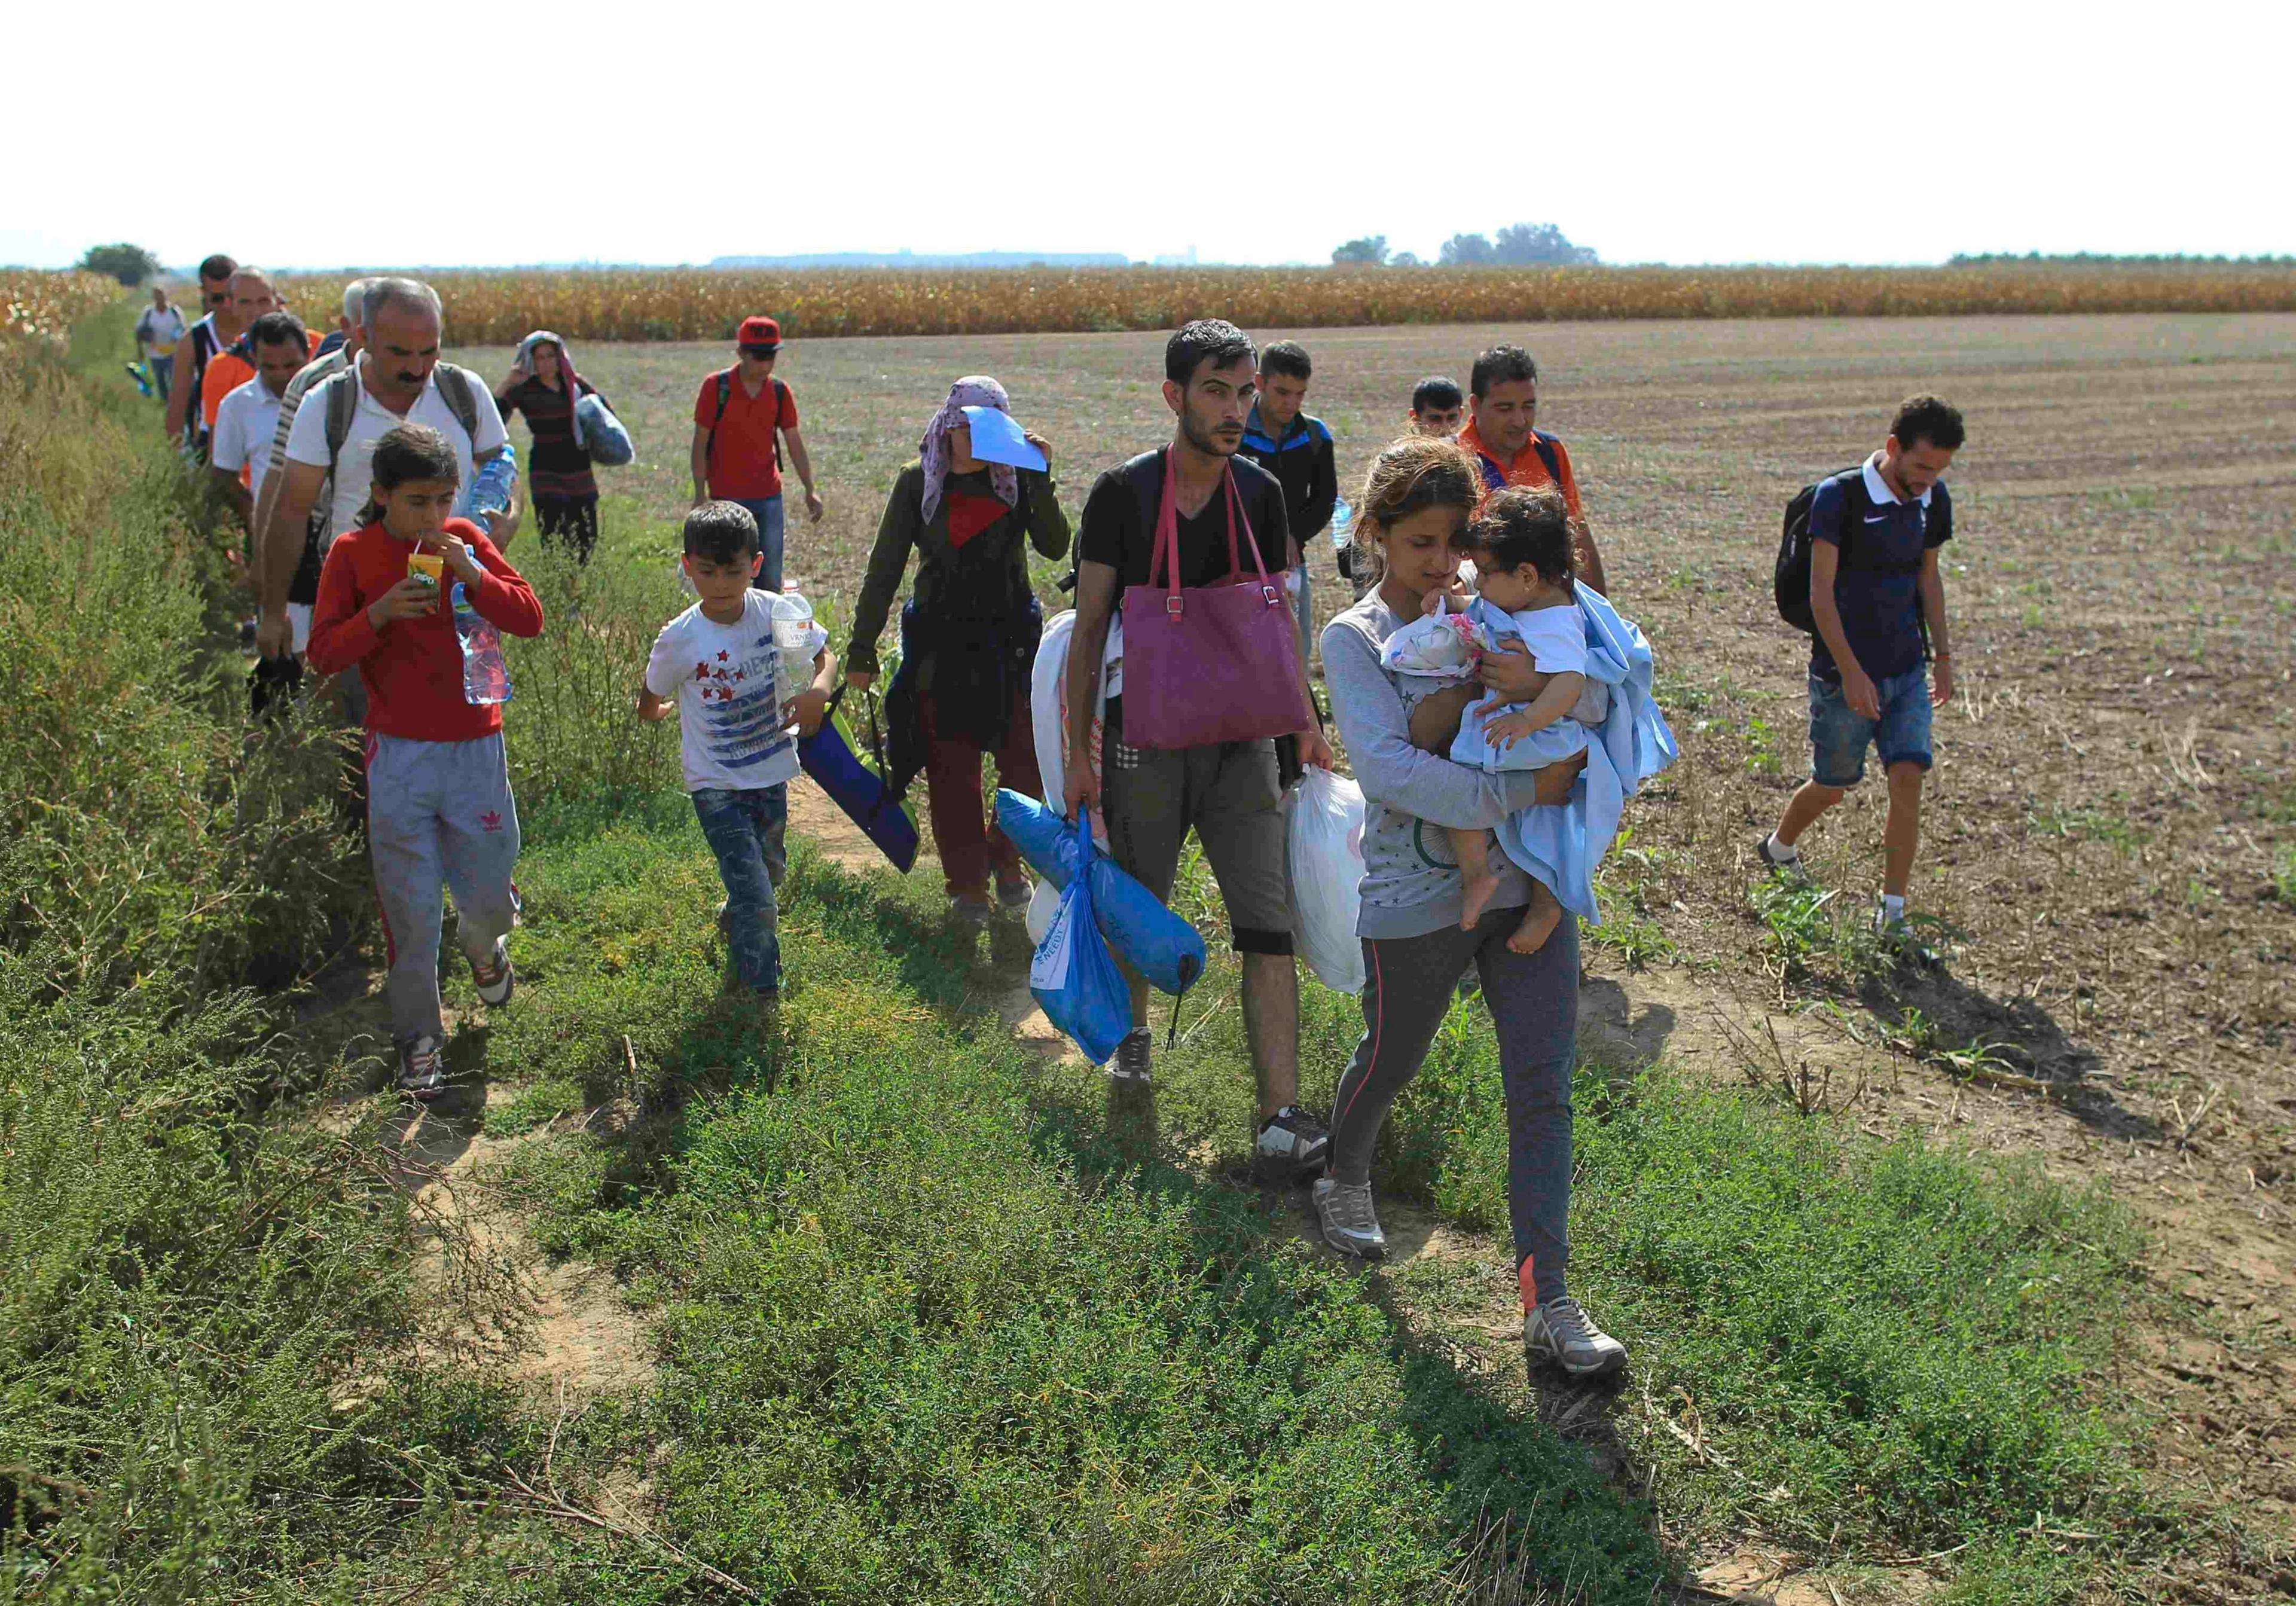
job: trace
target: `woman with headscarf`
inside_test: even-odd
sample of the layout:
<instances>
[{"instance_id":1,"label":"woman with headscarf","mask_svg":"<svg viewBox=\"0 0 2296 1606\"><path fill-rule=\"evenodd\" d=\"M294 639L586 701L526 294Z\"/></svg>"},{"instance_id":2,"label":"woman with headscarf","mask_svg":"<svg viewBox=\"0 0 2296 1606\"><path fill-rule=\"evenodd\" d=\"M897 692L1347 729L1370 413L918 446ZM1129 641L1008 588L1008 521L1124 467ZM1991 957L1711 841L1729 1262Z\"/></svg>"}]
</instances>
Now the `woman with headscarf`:
<instances>
[{"instance_id":1,"label":"woman with headscarf","mask_svg":"<svg viewBox=\"0 0 2296 1606\"><path fill-rule=\"evenodd\" d=\"M915 584L901 619L902 660L886 700L890 742L886 783L898 796L920 770L925 774L930 815L955 915L975 926L988 919L992 871L997 900L1009 909L1026 904L1032 889L1015 848L983 813L981 758L994 754L1000 784L1033 796L1042 792L1033 742L1029 681L1043 620L1029 577L1027 546L1054 561L1069 552L1070 525L1058 501L1048 443L1031 432L1026 438L1046 459L1046 471L988 462L974 456L967 406L1011 413L1004 388L992 377L958 380L925 429L919 458L902 470L888 502L865 580L846 656L848 686L865 692L880 670L877 645L913 549L919 554Z\"/></svg>"},{"instance_id":2,"label":"woman with headscarf","mask_svg":"<svg viewBox=\"0 0 2296 1606\"><path fill-rule=\"evenodd\" d=\"M545 543L563 539L572 544L578 561L586 564L597 537L597 487L577 406L581 396L594 393L595 388L578 374L565 341L554 332L537 330L520 342L512 369L494 397L506 426L513 411L524 411L534 439L526 479L539 533Z\"/></svg>"}]
</instances>

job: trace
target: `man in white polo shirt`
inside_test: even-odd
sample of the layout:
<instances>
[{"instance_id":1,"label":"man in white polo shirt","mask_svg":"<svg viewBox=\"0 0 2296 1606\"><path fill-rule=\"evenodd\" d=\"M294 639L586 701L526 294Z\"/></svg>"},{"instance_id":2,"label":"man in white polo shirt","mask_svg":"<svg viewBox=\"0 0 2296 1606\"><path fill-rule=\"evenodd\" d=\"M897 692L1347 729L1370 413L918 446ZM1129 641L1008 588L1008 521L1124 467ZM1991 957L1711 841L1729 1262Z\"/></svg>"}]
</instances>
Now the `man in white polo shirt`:
<instances>
[{"instance_id":1,"label":"man in white polo shirt","mask_svg":"<svg viewBox=\"0 0 2296 1606\"><path fill-rule=\"evenodd\" d=\"M258 318L250 329L250 341L256 375L226 394L218 407L211 441L210 476L244 529L252 531L255 501L269 466L268 449L287 385L306 364L309 344L304 326L291 313L273 312Z\"/></svg>"},{"instance_id":2,"label":"man in white polo shirt","mask_svg":"<svg viewBox=\"0 0 2296 1606\"><path fill-rule=\"evenodd\" d=\"M439 359L443 323L438 297L429 286L403 277L374 279L364 296L361 325L365 346L350 366L308 389L296 411L285 454L285 475L270 531L300 529L332 474L332 495L325 522L327 540L357 527L371 488L370 465L374 445L387 430L410 422L439 428L455 452L462 486L471 486L478 467L506 451L508 436L488 384L475 374ZM282 542L266 540L258 645L266 654L283 650L290 636L286 593L294 566ZM485 516L494 542L504 546L517 526L515 499L508 510Z\"/></svg>"}]
</instances>

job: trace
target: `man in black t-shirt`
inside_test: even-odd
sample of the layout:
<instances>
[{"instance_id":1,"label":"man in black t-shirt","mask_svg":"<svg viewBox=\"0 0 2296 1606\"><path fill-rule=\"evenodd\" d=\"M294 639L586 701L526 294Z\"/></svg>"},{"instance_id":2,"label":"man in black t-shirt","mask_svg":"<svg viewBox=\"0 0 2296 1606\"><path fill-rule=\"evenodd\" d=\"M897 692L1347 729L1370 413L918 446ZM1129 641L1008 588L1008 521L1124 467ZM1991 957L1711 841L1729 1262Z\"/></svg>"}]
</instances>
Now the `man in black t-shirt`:
<instances>
[{"instance_id":1,"label":"man in black t-shirt","mask_svg":"<svg viewBox=\"0 0 2296 1606\"><path fill-rule=\"evenodd\" d=\"M1329 1145L1325 1128L1297 1108L1299 997L1285 868L1286 840L1275 741L1267 739L1177 750L1136 748L1124 742L1121 688L1112 687L1105 713L1105 783L1091 767L1090 737L1109 630L1122 587L1149 584L1165 474L1173 474L1180 586L1201 587L1252 567L1240 545L1231 563L1227 480L1231 475L1262 567L1277 578L1288 568L1291 538L1281 486L1257 464L1235 458L1253 403L1256 353L1250 338L1224 320L1198 320L1179 330L1168 343L1163 395L1177 422L1169 449L1144 454L1101 476L1085 505L1078 542L1077 615L1067 662L1067 700L1072 727L1064 793L1068 812L1099 804L1115 862L1168 901L1185 836L1193 828L1225 901L1242 971L1242 1008L1259 1092L1258 1159L1295 1176L1321 1167ZM1130 975L1134 1028L1119 1045L1111 1072L1123 1082L1144 1083L1151 1069L1146 982ZM1333 756L1314 723L1297 733L1301 762L1330 768Z\"/></svg>"}]
</instances>

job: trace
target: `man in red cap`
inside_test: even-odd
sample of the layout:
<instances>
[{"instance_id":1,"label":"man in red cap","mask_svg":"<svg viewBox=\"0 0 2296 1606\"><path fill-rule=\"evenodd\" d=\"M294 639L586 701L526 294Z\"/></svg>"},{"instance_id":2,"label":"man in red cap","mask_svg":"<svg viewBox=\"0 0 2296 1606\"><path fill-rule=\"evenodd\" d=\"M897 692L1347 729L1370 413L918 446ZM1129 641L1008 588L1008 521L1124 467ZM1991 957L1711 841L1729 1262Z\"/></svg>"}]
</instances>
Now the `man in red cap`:
<instances>
[{"instance_id":1,"label":"man in red cap","mask_svg":"<svg viewBox=\"0 0 2296 1606\"><path fill-rule=\"evenodd\" d=\"M763 561L754 581L757 587L778 593L783 588L783 510L782 489L782 440L785 436L789 460L804 488L808 520L817 523L824 512L800 428L799 412L790 388L773 375L781 344L780 326L772 316L754 315L743 319L737 335L739 363L704 380L696 398L691 461L693 505L715 499L736 502L750 511L758 523Z\"/></svg>"}]
</instances>

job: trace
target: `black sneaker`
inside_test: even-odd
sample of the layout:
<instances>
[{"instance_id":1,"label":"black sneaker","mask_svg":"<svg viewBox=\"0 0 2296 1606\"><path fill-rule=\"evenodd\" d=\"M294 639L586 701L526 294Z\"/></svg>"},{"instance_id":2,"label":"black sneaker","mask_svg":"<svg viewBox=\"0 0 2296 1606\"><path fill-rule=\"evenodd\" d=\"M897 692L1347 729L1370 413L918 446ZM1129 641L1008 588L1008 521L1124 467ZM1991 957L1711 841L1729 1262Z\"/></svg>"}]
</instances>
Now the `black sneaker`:
<instances>
[{"instance_id":1,"label":"black sneaker","mask_svg":"<svg viewBox=\"0 0 2296 1606\"><path fill-rule=\"evenodd\" d=\"M1254 1151L1255 1165L1263 1171L1300 1176L1322 1168L1328 1159L1330 1135L1325 1128L1297 1106L1286 1106L1271 1117L1259 1131Z\"/></svg>"},{"instance_id":2,"label":"black sneaker","mask_svg":"<svg viewBox=\"0 0 2296 1606\"><path fill-rule=\"evenodd\" d=\"M1151 1064L1153 1034L1149 1028L1136 1028L1120 1039L1108 1067L1108 1075L1116 1081L1145 1086L1151 1079Z\"/></svg>"}]
</instances>

